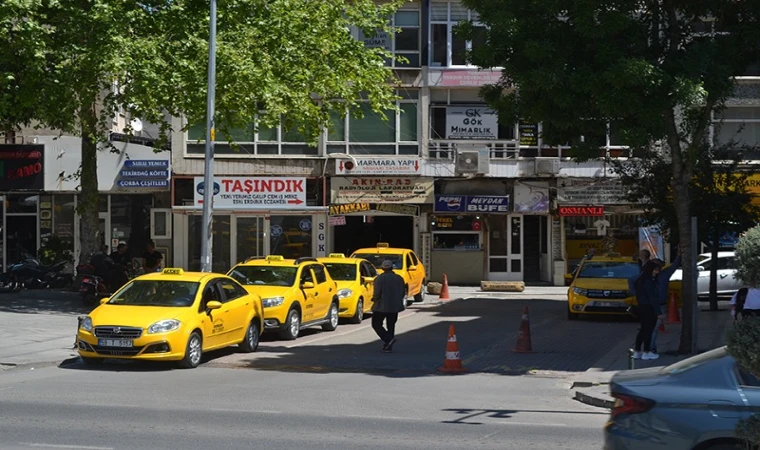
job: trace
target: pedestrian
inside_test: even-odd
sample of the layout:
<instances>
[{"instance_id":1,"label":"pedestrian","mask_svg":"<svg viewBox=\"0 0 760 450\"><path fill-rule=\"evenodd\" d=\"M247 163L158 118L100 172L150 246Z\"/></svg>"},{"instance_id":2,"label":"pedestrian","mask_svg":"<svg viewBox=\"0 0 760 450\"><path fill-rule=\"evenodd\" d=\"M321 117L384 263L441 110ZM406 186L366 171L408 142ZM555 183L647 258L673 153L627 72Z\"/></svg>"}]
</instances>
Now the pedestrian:
<instances>
[{"instance_id":1,"label":"pedestrian","mask_svg":"<svg viewBox=\"0 0 760 450\"><path fill-rule=\"evenodd\" d=\"M748 288L744 287L735 293L731 300L732 309L731 314L736 319L737 314L741 314L742 320L749 317L760 317L760 289L754 288Z\"/></svg>"},{"instance_id":2,"label":"pedestrian","mask_svg":"<svg viewBox=\"0 0 760 450\"><path fill-rule=\"evenodd\" d=\"M669 283L670 279L676 270L680 268L681 258L680 245L679 250L676 258L671 265L665 268L665 262L659 259L652 260L652 261L660 267L660 271L656 278L659 299L660 311L660 315L659 315L652 333L651 344L651 352L658 353L657 346L658 329L662 325L664 318L664 314L666 310L669 293Z\"/></svg>"},{"instance_id":3,"label":"pedestrian","mask_svg":"<svg viewBox=\"0 0 760 450\"><path fill-rule=\"evenodd\" d=\"M646 263L650 261L651 257L651 252L647 249L642 249L639 253L638 257L638 261L639 265L642 269Z\"/></svg>"},{"instance_id":4,"label":"pedestrian","mask_svg":"<svg viewBox=\"0 0 760 450\"><path fill-rule=\"evenodd\" d=\"M143 255L145 273L157 272L161 270L161 265L163 261L163 255L155 249L155 244L152 240L147 243L146 247L146 251Z\"/></svg>"},{"instance_id":5,"label":"pedestrian","mask_svg":"<svg viewBox=\"0 0 760 450\"><path fill-rule=\"evenodd\" d=\"M383 343L382 351L388 353L392 352L393 347L397 340L395 337L395 327L398 317L398 313L405 309L405 304L406 290L403 278L393 271L393 263L389 260L384 260L381 265L383 272L374 279L374 288L372 312L372 327ZM387 327L387 331L383 325L384 320Z\"/></svg>"},{"instance_id":6,"label":"pedestrian","mask_svg":"<svg viewBox=\"0 0 760 450\"><path fill-rule=\"evenodd\" d=\"M636 338L634 351L634 359L653 360L659 358L659 355L651 351L652 333L659 317L661 316L659 296L658 282L657 278L660 273L660 268L654 261L649 261L643 267L639 277L634 281L640 324L640 328Z\"/></svg>"}]
</instances>

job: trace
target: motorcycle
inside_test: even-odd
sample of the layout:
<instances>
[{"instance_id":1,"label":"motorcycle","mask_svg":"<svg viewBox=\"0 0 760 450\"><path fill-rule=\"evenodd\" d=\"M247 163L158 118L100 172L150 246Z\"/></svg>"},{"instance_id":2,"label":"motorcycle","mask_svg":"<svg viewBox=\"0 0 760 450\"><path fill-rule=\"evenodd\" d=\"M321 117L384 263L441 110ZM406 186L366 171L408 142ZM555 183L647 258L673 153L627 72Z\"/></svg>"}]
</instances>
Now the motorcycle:
<instances>
[{"instance_id":1,"label":"motorcycle","mask_svg":"<svg viewBox=\"0 0 760 450\"><path fill-rule=\"evenodd\" d=\"M7 272L0 276L0 288L6 291L17 291L23 288L34 289L54 288L67 286L71 281L71 276L61 272L67 263L63 261L48 266L42 265L38 259L26 255L24 259L10 266Z\"/></svg>"},{"instance_id":2,"label":"motorcycle","mask_svg":"<svg viewBox=\"0 0 760 450\"><path fill-rule=\"evenodd\" d=\"M87 307L95 306L101 299L109 296L109 291L103 278L95 275L95 267L88 264L76 266L78 277L81 280L79 290L83 305Z\"/></svg>"}]
</instances>

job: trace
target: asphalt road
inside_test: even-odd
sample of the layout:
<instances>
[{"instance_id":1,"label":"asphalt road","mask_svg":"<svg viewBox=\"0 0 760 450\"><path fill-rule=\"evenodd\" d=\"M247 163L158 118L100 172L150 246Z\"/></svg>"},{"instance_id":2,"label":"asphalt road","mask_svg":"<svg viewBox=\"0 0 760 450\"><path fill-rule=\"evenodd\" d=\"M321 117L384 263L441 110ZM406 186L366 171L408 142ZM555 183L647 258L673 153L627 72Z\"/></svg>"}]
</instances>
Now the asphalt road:
<instances>
[{"instance_id":1,"label":"asphalt road","mask_svg":"<svg viewBox=\"0 0 760 450\"><path fill-rule=\"evenodd\" d=\"M298 448L321 449L598 449L602 441L603 411L570 400L567 380L485 374L450 376L404 377L351 373L316 374L256 371L243 369L204 367L194 370L165 370L161 367L129 365L90 370L76 364L67 368L50 367L36 370L8 370L0 373L0 449L82 449L89 450L144 449L225 449L242 448L291 449Z\"/></svg>"}]
</instances>

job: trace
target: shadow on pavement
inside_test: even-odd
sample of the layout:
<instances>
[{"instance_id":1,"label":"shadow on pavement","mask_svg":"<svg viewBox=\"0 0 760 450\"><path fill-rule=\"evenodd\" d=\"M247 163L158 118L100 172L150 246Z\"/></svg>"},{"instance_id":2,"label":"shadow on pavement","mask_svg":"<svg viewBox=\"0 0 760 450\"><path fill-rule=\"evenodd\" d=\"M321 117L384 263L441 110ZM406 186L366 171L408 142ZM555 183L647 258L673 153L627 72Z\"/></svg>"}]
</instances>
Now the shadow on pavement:
<instances>
[{"instance_id":1,"label":"shadow on pavement","mask_svg":"<svg viewBox=\"0 0 760 450\"><path fill-rule=\"evenodd\" d=\"M86 308L81 305L81 299L78 293L66 291L42 290L26 290L13 293L4 293L0 294L0 312L24 314L69 314L76 315L89 313L92 308Z\"/></svg>"},{"instance_id":2,"label":"shadow on pavement","mask_svg":"<svg viewBox=\"0 0 760 450\"><path fill-rule=\"evenodd\" d=\"M443 421L440 423L451 424L484 425L486 421L478 421L474 419L482 420L483 418L494 419L508 419L517 413L559 414L608 415L607 411L579 411L575 410L571 411L549 410L528 410L522 409L518 410L498 409L480 409L458 408L448 408L441 411L448 413L453 413L456 419Z\"/></svg>"}]
</instances>

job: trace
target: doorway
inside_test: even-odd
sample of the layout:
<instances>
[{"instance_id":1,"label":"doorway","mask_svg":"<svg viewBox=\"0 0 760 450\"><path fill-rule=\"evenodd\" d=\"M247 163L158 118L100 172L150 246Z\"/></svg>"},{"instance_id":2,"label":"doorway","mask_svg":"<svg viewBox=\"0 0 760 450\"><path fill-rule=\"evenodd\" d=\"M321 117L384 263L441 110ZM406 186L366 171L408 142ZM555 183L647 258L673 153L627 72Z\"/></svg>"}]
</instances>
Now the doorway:
<instances>
[{"instance_id":1,"label":"doorway","mask_svg":"<svg viewBox=\"0 0 760 450\"><path fill-rule=\"evenodd\" d=\"M38 245L37 226L37 216L23 215L8 215L6 218L6 248L8 249L7 260L10 265L23 259L26 255L37 256Z\"/></svg>"},{"instance_id":2,"label":"doorway","mask_svg":"<svg viewBox=\"0 0 760 450\"><path fill-rule=\"evenodd\" d=\"M545 230L541 222L541 216L531 215L526 215L523 219L525 229L524 234L524 282L529 283L537 283L542 281L541 272L542 267L541 262L541 256L540 252L542 243L542 230Z\"/></svg>"},{"instance_id":3,"label":"doorway","mask_svg":"<svg viewBox=\"0 0 760 450\"><path fill-rule=\"evenodd\" d=\"M372 247L376 247L378 242L388 243L390 247L414 249L414 216L390 215L376 215L358 216L346 215L346 224L332 227L333 241L333 251L339 253L343 253L348 256L358 249Z\"/></svg>"},{"instance_id":4,"label":"doorway","mask_svg":"<svg viewBox=\"0 0 760 450\"><path fill-rule=\"evenodd\" d=\"M487 218L488 230L488 280L499 281L522 281L524 272L523 259L523 215L492 215Z\"/></svg>"}]
</instances>

